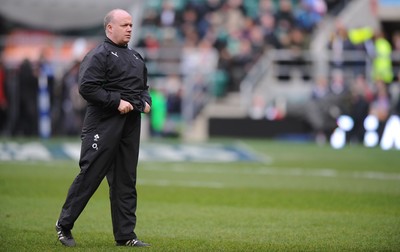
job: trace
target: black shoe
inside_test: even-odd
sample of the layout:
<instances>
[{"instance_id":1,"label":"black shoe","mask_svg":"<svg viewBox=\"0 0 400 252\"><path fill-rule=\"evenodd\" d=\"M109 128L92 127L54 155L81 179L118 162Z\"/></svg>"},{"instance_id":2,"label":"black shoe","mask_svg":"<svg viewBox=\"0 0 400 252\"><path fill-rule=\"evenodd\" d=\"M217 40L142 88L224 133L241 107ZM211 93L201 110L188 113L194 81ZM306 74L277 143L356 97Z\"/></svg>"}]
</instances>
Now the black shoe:
<instances>
[{"instance_id":1,"label":"black shoe","mask_svg":"<svg viewBox=\"0 0 400 252\"><path fill-rule=\"evenodd\" d=\"M59 241L65 246L70 247L74 247L76 244L74 239L70 230L65 229L60 226L57 220L55 228L57 232L58 238Z\"/></svg>"},{"instance_id":2,"label":"black shoe","mask_svg":"<svg viewBox=\"0 0 400 252\"><path fill-rule=\"evenodd\" d=\"M137 239L131 239L126 241L120 242L116 242L116 245L119 246L124 246L141 247L149 247L150 245L150 244L143 242Z\"/></svg>"}]
</instances>

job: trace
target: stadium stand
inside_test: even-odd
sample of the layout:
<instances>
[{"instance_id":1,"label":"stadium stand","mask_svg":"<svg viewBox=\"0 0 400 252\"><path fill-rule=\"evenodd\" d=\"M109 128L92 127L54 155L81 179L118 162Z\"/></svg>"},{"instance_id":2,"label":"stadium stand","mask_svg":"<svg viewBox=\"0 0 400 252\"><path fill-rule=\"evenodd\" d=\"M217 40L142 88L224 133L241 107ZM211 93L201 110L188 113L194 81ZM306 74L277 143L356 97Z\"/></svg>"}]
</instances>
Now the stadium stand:
<instances>
[{"instance_id":1,"label":"stadium stand","mask_svg":"<svg viewBox=\"0 0 400 252\"><path fill-rule=\"evenodd\" d=\"M92 28L101 25L105 13L109 10L117 7L131 10L131 8L135 7L135 2L142 2L140 1L121 0L105 1L87 0L83 1L77 0L55 1L51 0L20 0L16 1L10 0L4 0L1 2L0 13L8 22L16 22L23 25L23 26L37 29L54 31L77 30L82 30L88 28Z\"/></svg>"},{"instance_id":2,"label":"stadium stand","mask_svg":"<svg viewBox=\"0 0 400 252\"><path fill-rule=\"evenodd\" d=\"M317 81L323 83L325 77L329 83L331 67L337 63L333 49L328 46L338 20L345 26L347 35L363 26L375 32L382 20L390 32L386 39L396 38L396 26L391 21L397 17L391 14L390 1L330 0L252 0L167 0L130 1L126 0L111 1L80 1L72 0L57 2L46 0L22 1L6 1L0 7L0 17L3 21L1 28L4 66L13 68L8 77L15 75L23 56L30 55L34 64L44 55L51 57L54 68L55 89L52 93L54 101L62 100L79 108L80 101L64 94L62 90L75 90L64 86L73 78L75 62L79 57L102 37L102 18L108 9L118 7L128 9L134 18L134 38L131 42L145 57L149 70L150 80L155 91L164 96L167 109L160 135L180 135L192 139L202 139L223 133L215 128L228 129L234 120L240 120L233 135L240 134L244 136L250 131L263 135L263 127L276 127L270 125L279 121L279 127L264 135L275 136L284 133L307 133L313 130L313 124L298 115L299 106L309 100ZM53 104L53 128L60 129L65 112L62 103ZM9 46L11 41L16 45L24 38L26 43L39 46L30 46L30 51L19 50L18 54ZM357 50L344 54L353 66L360 63ZM393 72L397 73L398 47L393 47ZM54 134L76 134L79 123L67 131L54 132ZM42 44L47 44L51 49L44 54ZM246 120L259 120L257 127L252 123L245 123ZM361 51L361 63L365 62L365 54ZM297 129L283 126L286 121ZM370 13L362 18L354 18L361 14ZM7 90L15 96L18 91ZM344 73L347 81L348 73Z\"/></svg>"}]
</instances>

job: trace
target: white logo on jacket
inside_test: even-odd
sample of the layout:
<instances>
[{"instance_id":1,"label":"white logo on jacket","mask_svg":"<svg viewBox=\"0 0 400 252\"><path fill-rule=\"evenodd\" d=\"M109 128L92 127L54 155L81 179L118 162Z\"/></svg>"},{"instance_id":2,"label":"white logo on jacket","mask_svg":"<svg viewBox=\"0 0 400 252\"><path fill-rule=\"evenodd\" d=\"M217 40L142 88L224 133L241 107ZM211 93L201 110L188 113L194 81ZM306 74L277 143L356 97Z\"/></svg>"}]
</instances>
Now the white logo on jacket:
<instances>
[{"instance_id":1,"label":"white logo on jacket","mask_svg":"<svg viewBox=\"0 0 400 252\"><path fill-rule=\"evenodd\" d=\"M111 52L111 54L112 54L117 57L118 57L117 52Z\"/></svg>"},{"instance_id":2,"label":"white logo on jacket","mask_svg":"<svg viewBox=\"0 0 400 252\"><path fill-rule=\"evenodd\" d=\"M92 144L92 148L96 150L97 152L98 148L98 144L97 143L100 138L99 134L95 134L93 139L94 143Z\"/></svg>"}]
</instances>

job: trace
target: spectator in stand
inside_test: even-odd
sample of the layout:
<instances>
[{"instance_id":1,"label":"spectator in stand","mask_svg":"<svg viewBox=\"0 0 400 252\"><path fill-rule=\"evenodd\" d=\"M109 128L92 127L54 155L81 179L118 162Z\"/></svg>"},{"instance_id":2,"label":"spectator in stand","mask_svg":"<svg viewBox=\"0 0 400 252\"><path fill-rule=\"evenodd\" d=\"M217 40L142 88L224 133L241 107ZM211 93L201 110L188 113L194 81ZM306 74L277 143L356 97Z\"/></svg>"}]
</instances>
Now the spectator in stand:
<instances>
[{"instance_id":1,"label":"spectator in stand","mask_svg":"<svg viewBox=\"0 0 400 252\"><path fill-rule=\"evenodd\" d=\"M350 116L354 119L354 124L353 129L349 132L349 136L350 142L362 143L364 136L365 131L364 126L364 119L368 116L369 112L369 107L374 97L373 91L372 90L364 75L359 74L352 80L351 87L351 99Z\"/></svg>"},{"instance_id":2,"label":"spectator in stand","mask_svg":"<svg viewBox=\"0 0 400 252\"><path fill-rule=\"evenodd\" d=\"M344 25L342 21L338 18L335 22L335 29L329 41L328 45L328 49L332 51L331 66L332 68L336 68L343 69L344 65L344 60L345 62L344 55L346 50L350 50L352 47L351 43L348 37L347 29Z\"/></svg>"},{"instance_id":3,"label":"spectator in stand","mask_svg":"<svg viewBox=\"0 0 400 252\"><path fill-rule=\"evenodd\" d=\"M158 25L159 25L158 13L157 13L156 9L150 8L146 8L144 12L142 22L142 26L147 27L154 27Z\"/></svg>"},{"instance_id":4,"label":"spectator in stand","mask_svg":"<svg viewBox=\"0 0 400 252\"><path fill-rule=\"evenodd\" d=\"M280 46L277 36L275 26L275 17L271 14L268 12L264 12L259 16L258 21L260 24L263 34L265 43L267 48L279 48Z\"/></svg>"},{"instance_id":5,"label":"spectator in stand","mask_svg":"<svg viewBox=\"0 0 400 252\"><path fill-rule=\"evenodd\" d=\"M330 14L335 16L346 6L347 2L350 2L350 0L325 0L324 2L326 3L327 9L328 10Z\"/></svg>"},{"instance_id":6,"label":"spectator in stand","mask_svg":"<svg viewBox=\"0 0 400 252\"><path fill-rule=\"evenodd\" d=\"M256 24L255 24L254 20L250 17L245 16L244 18L244 22L243 27L241 30L241 36L246 39L249 39L250 41L250 35L251 31Z\"/></svg>"},{"instance_id":7,"label":"spectator in stand","mask_svg":"<svg viewBox=\"0 0 400 252\"><path fill-rule=\"evenodd\" d=\"M291 111L296 111L296 113L300 113L307 123L309 123L312 129L315 139L317 143L322 144L326 142L327 134L330 128L332 128L332 120L331 116L329 112L331 105L325 102L331 95L331 91L329 85L329 81L326 75L320 75L316 77L315 81L311 95L311 100L305 103L304 107L300 110L297 105L295 108L291 109Z\"/></svg>"},{"instance_id":8,"label":"spectator in stand","mask_svg":"<svg viewBox=\"0 0 400 252\"><path fill-rule=\"evenodd\" d=\"M348 91L348 86L346 82L345 84L345 79L344 74L342 70L334 70L332 73L331 83L330 84L330 88L333 94L338 95L340 95Z\"/></svg>"},{"instance_id":9,"label":"spectator in stand","mask_svg":"<svg viewBox=\"0 0 400 252\"><path fill-rule=\"evenodd\" d=\"M224 24L225 28L227 31L238 30L243 30L245 22L245 10L243 6L243 0L227 0L227 1L221 10L224 18Z\"/></svg>"},{"instance_id":10,"label":"spectator in stand","mask_svg":"<svg viewBox=\"0 0 400 252\"><path fill-rule=\"evenodd\" d=\"M351 51L349 56L350 62L346 64L348 69L349 67L354 75L362 74L370 77L370 73L366 71L368 71L368 67L371 60L374 56L375 52L374 53L373 30L369 27L359 27L357 28L349 29L348 32L349 39L351 43L351 47L349 48Z\"/></svg>"},{"instance_id":11,"label":"spectator in stand","mask_svg":"<svg viewBox=\"0 0 400 252\"><path fill-rule=\"evenodd\" d=\"M55 72L53 64L50 60L50 49L48 50L43 50L43 51L40 56L38 63L38 75L42 75L46 77L47 79L47 90L49 95L50 101L50 106L51 108L54 103L54 99L55 81Z\"/></svg>"},{"instance_id":12,"label":"spectator in stand","mask_svg":"<svg viewBox=\"0 0 400 252\"><path fill-rule=\"evenodd\" d=\"M266 107L265 98L263 95L259 94L255 94L253 97L251 106L249 109L249 115L251 119L259 120L261 119L265 119L266 113Z\"/></svg>"},{"instance_id":13,"label":"spectator in stand","mask_svg":"<svg viewBox=\"0 0 400 252\"><path fill-rule=\"evenodd\" d=\"M144 33L144 37L139 40L138 43L137 47L142 48L145 50L146 58L145 60L155 60L157 59L159 55L160 43L156 36L153 32L148 31ZM150 67L152 66L147 66Z\"/></svg>"},{"instance_id":14,"label":"spectator in stand","mask_svg":"<svg viewBox=\"0 0 400 252\"><path fill-rule=\"evenodd\" d=\"M191 40L194 36L195 37L197 42L199 35L197 31L198 15L195 9L191 8L188 8L184 10L182 17L182 22L178 28L179 32L183 38L184 42L189 36L191 36Z\"/></svg>"},{"instance_id":15,"label":"spectator in stand","mask_svg":"<svg viewBox=\"0 0 400 252\"><path fill-rule=\"evenodd\" d=\"M270 0L259 0L258 11L258 16L263 16L264 14L268 14L273 15L274 11L274 6L272 1Z\"/></svg>"},{"instance_id":16,"label":"spectator in stand","mask_svg":"<svg viewBox=\"0 0 400 252\"><path fill-rule=\"evenodd\" d=\"M391 84L393 80L393 71L391 55L392 53L392 47L388 40L385 37L382 31L377 31L374 36L374 40L373 65L373 71L372 76L375 81L382 81L387 84Z\"/></svg>"},{"instance_id":17,"label":"spectator in stand","mask_svg":"<svg viewBox=\"0 0 400 252\"><path fill-rule=\"evenodd\" d=\"M334 70L332 74L330 85L331 94L327 102L331 104L330 113L334 119L338 118L341 114L348 114L350 110L351 102L350 82L345 76L343 70Z\"/></svg>"},{"instance_id":18,"label":"spectator in stand","mask_svg":"<svg viewBox=\"0 0 400 252\"><path fill-rule=\"evenodd\" d=\"M8 110L8 106L6 84L6 72L0 56L0 136L1 134L5 128L8 116L7 112Z\"/></svg>"},{"instance_id":19,"label":"spectator in stand","mask_svg":"<svg viewBox=\"0 0 400 252\"><path fill-rule=\"evenodd\" d=\"M61 107L62 121L62 133L65 135L77 135L80 133L83 123L84 116L86 111L86 103L84 99L80 96L79 91L78 75L79 73L80 62L76 60L72 65L65 73L62 79L62 90L61 95L62 103Z\"/></svg>"},{"instance_id":20,"label":"spectator in stand","mask_svg":"<svg viewBox=\"0 0 400 252\"><path fill-rule=\"evenodd\" d=\"M294 26L295 20L293 10L292 2L289 0L280 0L279 3L279 7L275 14L276 23L282 25L288 29L290 29Z\"/></svg>"},{"instance_id":21,"label":"spectator in stand","mask_svg":"<svg viewBox=\"0 0 400 252\"><path fill-rule=\"evenodd\" d=\"M391 41L393 46L392 47L392 58L393 70L394 74L393 83L389 85L388 90L389 88L389 93L391 100L392 106L394 113L400 113L400 67L399 69L400 63L400 30L398 30L393 33Z\"/></svg>"},{"instance_id":22,"label":"spectator in stand","mask_svg":"<svg viewBox=\"0 0 400 252\"><path fill-rule=\"evenodd\" d=\"M216 50L212 46L211 42L204 38L198 44L192 45L188 45L183 49L184 51L182 58L181 66L182 72L185 77L185 89L188 95L190 93L190 98L193 104L193 110L189 113L194 113L186 119L194 119L206 102L206 97L205 92L210 84L211 79L215 73L218 57Z\"/></svg>"},{"instance_id":23,"label":"spectator in stand","mask_svg":"<svg viewBox=\"0 0 400 252\"><path fill-rule=\"evenodd\" d=\"M293 27L294 23L294 18L292 10L292 5L291 1L287 0L282 0L284 1L279 1L279 7L274 16L275 20L275 33L278 41L277 45L277 49L289 49L290 47L291 39L289 34ZM290 80L292 62L289 54L289 57L286 57L277 61L278 67L279 65L278 72L278 76L277 76L279 80Z\"/></svg>"},{"instance_id":24,"label":"spectator in stand","mask_svg":"<svg viewBox=\"0 0 400 252\"><path fill-rule=\"evenodd\" d=\"M391 100L391 111L395 114L400 114L400 69L397 73L397 81L393 82L392 85L389 86L390 91L389 92Z\"/></svg>"},{"instance_id":25,"label":"spectator in stand","mask_svg":"<svg viewBox=\"0 0 400 252\"><path fill-rule=\"evenodd\" d=\"M202 73L203 75L208 76L212 75L217 67L218 60L218 56L217 51L213 48L212 41L211 41L207 38L202 38L204 39L200 40L197 47L198 47L199 60L198 65L199 66L198 71Z\"/></svg>"},{"instance_id":26,"label":"spectator in stand","mask_svg":"<svg viewBox=\"0 0 400 252\"><path fill-rule=\"evenodd\" d=\"M176 27L180 22L180 15L173 4L173 2L169 0L162 2L162 8L159 15L159 26L162 27Z\"/></svg>"},{"instance_id":27,"label":"spectator in stand","mask_svg":"<svg viewBox=\"0 0 400 252\"><path fill-rule=\"evenodd\" d=\"M18 71L19 73L19 95L20 95L18 111L18 118L14 130L13 134L17 135L30 136L38 136L38 99L37 101L38 93L38 85L37 72L29 59L26 59L22 61Z\"/></svg>"},{"instance_id":28,"label":"spectator in stand","mask_svg":"<svg viewBox=\"0 0 400 252\"><path fill-rule=\"evenodd\" d=\"M164 94L166 95L166 109L167 117L164 126L164 134L169 135L176 135L180 130L179 125L182 119L181 117L182 113L182 107L183 85L180 77L176 75L171 75L167 77L165 84Z\"/></svg>"},{"instance_id":29,"label":"spectator in stand","mask_svg":"<svg viewBox=\"0 0 400 252\"><path fill-rule=\"evenodd\" d=\"M378 119L379 123L379 135L381 135L382 134L383 126L388 118L390 114L390 99L387 90L387 85L381 80L379 80L375 82L375 89L376 87L374 98L370 105L369 114L374 116Z\"/></svg>"},{"instance_id":30,"label":"spectator in stand","mask_svg":"<svg viewBox=\"0 0 400 252\"><path fill-rule=\"evenodd\" d=\"M290 50L291 58L292 71L295 70L299 71L304 81L305 80L309 80L310 78L310 68L309 64L305 59L303 55L303 51L307 49L309 43L307 39L309 39L304 35L305 31L300 28L296 27L294 27L289 33L289 38L290 40L288 49Z\"/></svg>"},{"instance_id":31,"label":"spectator in stand","mask_svg":"<svg viewBox=\"0 0 400 252\"><path fill-rule=\"evenodd\" d=\"M222 0L206 0L205 5L205 12L209 13L212 12L216 11L221 7L223 3Z\"/></svg>"},{"instance_id":32,"label":"spectator in stand","mask_svg":"<svg viewBox=\"0 0 400 252\"><path fill-rule=\"evenodd\" d=\"M206 76L209 76L213 74L217 66L218 56L216 50L212 47L211 43L206 37L197 43L190 43L186 44L183 50L182 60L181 65L181 72L185 75L202 74Z\"/></svg>"},{"instance_id":33,"label":"spectator in stand","mask_svg":"<svg viewBox=\"0 0 400 252\"><path fill-rule=\"evenodd\" d=\"M257 61L263 54L263 53L267 48L264 38L263 30L261 26L257 24L254 23L251 27L249 33L248 38L251 43L251 49L252 59L252 63Z\"/></svg>"},{"instance_id":34,"label":"spectator in stand","mask_svg":"<svg viewBox=\"0 0 400 252\"><path fill-rule=\"evenodd\" d=\"M195 8L197 20L196 23L196 27L199 37L201 38L205 37L210 29L212 29L212 25L210 21L210 17L211 15L216 13L217 11L216 10L222 6L222 2L219 0L213 0L205 2L203 4L199 5L195 5L194 10Z\"/></svg>"},{"instance_id":35,"label":"spectator in stand","mask_svg":"<svg viewBox=\"0 0 400 252\"><path fill-rule=\"evenodd\" d=\"M235 91L239 90L239 85L245 71L248 71L249 63L250 65L252 55L251 46L250 42L242 37L241 30L232 29L229 34L226 47L227 51L227 62L228 64L226 68L230 75L229 88L230 91Z\"/></svg>"},{"instance_id":36,"label":"spectator in stand","mask_svg":"<svg viewBox=\"0 0 400 252\"><path fill-rule=\"evenodd\" d=\"M312 85L311 98L313 100L318 100L322 99L328 95L330 91L329 87L329 83L328 80L325 75L321 75L316 77L316 80L313 86Z\"/></svg>"},{"instance_id":37,"label":"spectator in stand","mask_svg":"<svg viewBox=\"0 0 400 252\"><path fill-rule=\"evenodd\" d=\"M393 51L393 52L397 52L400 53L400 31L396 31L396 33L395 31L392 37Z\"/></svg>"},{"instance_id":38,"label":"spectator in stand","mask_svg":"<svg viewBox=\"0 0 400 252\"><path fill-rule=\"evenodd\" d=\"M252 43L248 40L243 38L239 40L239 47L237 52L232 58L232 64L233 90L239 90L240 88L240 83L241 81L250 70L251 67L254 61L255 53L254 55L253 50Z\"/></svg>"},{"instance_id":39,"label":"spectator in stand","mask_svg":"<svg viewBox=\"0 0 400 252\"><path fill-rule=\"evenodd\" d=\"M311 95L311 99L302 105L295 104L295 105L288 107L288 114L301 117L311 126L316 142L322 144L326 142L327 137L336 126L336 120L340 114L348 114L350 111L350 91L347 84L344 80L343 76L343 72L339 70L335 70L332 74L330 79L323 75L319 76L315 79L314 88Z\"/></svg>"},{"instance_id":40,"label":"spectator in stand","mask_svg":"<svg viewBox=\"0 0 400 252\"><path fill-rule=\"evenodd\" d=\"M302 0L300 3L299 7L297 9L294 14L297 25L309 33L311 32L322 19L325 14L326 14L327 8L325 2L321 0Z\"/></svg>"}]
</instances>

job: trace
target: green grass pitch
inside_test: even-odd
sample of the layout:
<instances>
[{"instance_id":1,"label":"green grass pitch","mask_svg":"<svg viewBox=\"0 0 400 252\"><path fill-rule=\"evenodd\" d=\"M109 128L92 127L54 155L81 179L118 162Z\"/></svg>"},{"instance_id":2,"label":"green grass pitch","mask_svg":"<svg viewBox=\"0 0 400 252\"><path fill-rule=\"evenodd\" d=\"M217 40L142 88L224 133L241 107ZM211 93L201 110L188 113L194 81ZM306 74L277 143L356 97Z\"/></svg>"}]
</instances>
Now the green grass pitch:
<instances>
[{"instance_id":1,"label":"green grass pitch","mask_svg":"<svg viewBox=\"0 0 400 252\"><path fill-rule=\"evenodd\" d=\"M138 191L139 195L137 233L141 239L153 245L147 251L343 251L400 251L400 152L353 146L338 150L334 150L328 146L319 147L313 144L252 140L243 140L239 143L265 158L268 162L203 163L197 162L139 162ZM128 248L116 247L113 241L107 183L103 182L76 223L73 232L78 246L74 248L65 248L57 241L54 226L69 186L78 171L77 161L32 162L2 161L0 165L0 251L127 251ZM228 144L237 143L229 140L219 140Z\"/></svg>"}]
</instances>

